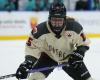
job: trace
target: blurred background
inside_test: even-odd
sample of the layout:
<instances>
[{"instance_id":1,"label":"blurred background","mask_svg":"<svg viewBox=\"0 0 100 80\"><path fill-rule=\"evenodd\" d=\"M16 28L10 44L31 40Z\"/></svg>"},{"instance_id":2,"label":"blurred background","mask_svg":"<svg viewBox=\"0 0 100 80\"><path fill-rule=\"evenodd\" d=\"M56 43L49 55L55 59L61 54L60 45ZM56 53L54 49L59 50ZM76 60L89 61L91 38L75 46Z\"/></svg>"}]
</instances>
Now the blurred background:
<instances>
[{"instance_id":1,"label":"blurred background","mask_svg":"<svg viewBox=\"0 0 100 80\"><path fill-rule=\"evenodd\" d=\"M100 28L99 29L100 23L100 17L99 19L100 13L100 0L0 0L0 40L11 39L27 39L27 35L29 34L30 30L38 24L48 19L48 12L50 5L52 2L56 3L57 1L62 2L65 4L67 10L67 14L66 16L72 17L74 18L82 24L83 27L84 25L84 31L86 32L87 36L92 37L98 37L100 36L99 32ZM6 30L6 34L5 32Z\"/></svg>"},{"instance_id":2,"label":"blurred background","mask_svg":"<svg viewBox=\"0 0 100 80\"><path fill-rule=\"evenodd\" d=\"M48 11L48 10L50 3L58 1L58 0L0 0L0 11ZM100 0L59 0L59 1L64 2L65 5L68 11L85 10L93 11L96 10L100 10Z\"/></svg>"},{"instance_id":3,"label":"blurred background","mask_svg":"<svg viewBox=\"0 0 100 80\"><path fill-rule=\"evenodd\" d=\"M0 76L10 74L15 73L18 67L24 60L24 54L25 44L30 33L32 29L40 23L46 20L48 20L48 13L49 7L52 2L55 2L60 1L64 3L67 9L67 14L65 15L74 18L80 23L83 27L87 37L91 39L90 49L86 54L84 61L94 79L96 80L100 80L100 62L99 64L100 58L100 18L100 0L0 0ZM45 80L72 80L65 72L59 69L57 69ZM18 80L15 78L8 78L10 79L5 79L8 80Z\"/></svg>"}]
</instances>

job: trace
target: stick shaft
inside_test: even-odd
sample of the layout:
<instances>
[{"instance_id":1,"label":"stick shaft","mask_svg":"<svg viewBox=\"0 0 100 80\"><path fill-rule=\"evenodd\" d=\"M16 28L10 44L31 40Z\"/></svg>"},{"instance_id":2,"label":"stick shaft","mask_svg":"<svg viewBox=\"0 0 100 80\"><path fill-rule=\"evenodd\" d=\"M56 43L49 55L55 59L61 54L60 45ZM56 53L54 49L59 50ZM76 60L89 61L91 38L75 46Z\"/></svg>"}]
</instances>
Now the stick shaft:
<instances>
[{"instance_id":1,"label":"stick shaft","mask_svg":"<svg viewBox=\"0 0 100 80\"><path fill-rule=\"evenodd\" d=\"M15 77L16 74L8 74L10 75L0 76L0 80L3 79L13 77Z\"/></svg>"},{"instance_id":2,"label":"stick shaft","mask_svg":"<svg viewBox=\"0 0 100 80\"><path fill-rule=\"evenodd\" d=\"M29 70L29 73L40 72L38 71L43 71L56 68L57 67L69 66L69 64L62 64L55 66L47 67L36 69ZM0 80L3 79L7 78L14 77L17 75L15 74L8 74L10 75L0 76Z\"/></svg>"},{"instance_id":3,"label":"stick shaft","mask_svg":"<svg viewBox=\"0 0 100 80\"><path fill-rule=\"evenodd\" d=\"M36 72L43 71L56 68L57 67L69 66L69 64L62 64L55 66L47 67L36 69L29 70L29 74L30 73Z\"/></svg>"}]
</instances>

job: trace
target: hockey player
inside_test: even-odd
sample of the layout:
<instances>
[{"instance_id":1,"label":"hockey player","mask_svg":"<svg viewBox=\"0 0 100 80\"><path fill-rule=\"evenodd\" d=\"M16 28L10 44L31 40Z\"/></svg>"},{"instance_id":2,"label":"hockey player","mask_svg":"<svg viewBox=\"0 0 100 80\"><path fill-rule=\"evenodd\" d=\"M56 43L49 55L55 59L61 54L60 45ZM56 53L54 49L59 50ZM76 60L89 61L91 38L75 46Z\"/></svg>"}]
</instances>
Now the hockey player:
<instances>
[{"instance_id":1,"label":"hockey player","mask_svg":"<svg viewBox=\"0 0 100 80\"><path fill-rule=\"evenodd\" d=\"M24 79L28 78L28 80L44 80L53 70L54 69L50 69L38 72L33 73L29 78L28 75L28 71L32 69L37 69L47 67L56 66L59 64L67 64L61 68L74 80L93 80L90 74L83 61L83 60L85 53L89 48L89 40L86 38L84 32L83 34L83 29L81 25L74 19L68 17L68 15L66 18L66 9L63 3L56 2L58 3L52 3L49 10L49 14L48 21L46 21L38 25L37 26L37 31L32 30L32 31L28 40L26 43L25 55L25 60L19 67L16 72L16 78L20 79ZM69 65L68 67L67 65L68 63Z\"/></svg>"}]
</instances>

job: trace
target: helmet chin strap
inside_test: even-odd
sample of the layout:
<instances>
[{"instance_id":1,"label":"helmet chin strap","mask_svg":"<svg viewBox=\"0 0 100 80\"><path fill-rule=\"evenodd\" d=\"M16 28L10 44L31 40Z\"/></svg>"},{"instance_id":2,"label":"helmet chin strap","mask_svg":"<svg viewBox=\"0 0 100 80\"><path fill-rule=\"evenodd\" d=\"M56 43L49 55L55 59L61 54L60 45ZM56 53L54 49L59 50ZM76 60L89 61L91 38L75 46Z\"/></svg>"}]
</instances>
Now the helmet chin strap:
<instances>
[{"instance_id":1,"label":"helmet chin strap","mask_svg":"<svg viewBox=\"0 0 100 80\"><path fill-rule=\"evenodd\" d=\"M61 37L60 33L61 33L63 29L65 24L63 24L63 25L58 27L54 26L51 25L51 24L49 20L49 24L52 31L56 34L55 37L60 38Z\"/></svg>"},{"instance_id":2,"label":"helmet chin strap","mask_svg":"<svg viewBox=\"0 0 100 80\"><path fill-rule=\"evenodd\" d=\"M58 27L54 26L56 27L53 26L54 33L55 32L60 32L62 30L63 26Z\"/></svg>"},{"instance_id":3,"label":"helmet chin strap","mask_svg":"<svg viewBox=\"0 0 100 80\"><path fill-rule=\"evenodd\" d=\"M52 26L51 22L49 20L49 24L51 29L55 34L59 35L63 29L65 24L65 22L62 26L56 27L58 26Z\"/></svg>"}]
</instances>

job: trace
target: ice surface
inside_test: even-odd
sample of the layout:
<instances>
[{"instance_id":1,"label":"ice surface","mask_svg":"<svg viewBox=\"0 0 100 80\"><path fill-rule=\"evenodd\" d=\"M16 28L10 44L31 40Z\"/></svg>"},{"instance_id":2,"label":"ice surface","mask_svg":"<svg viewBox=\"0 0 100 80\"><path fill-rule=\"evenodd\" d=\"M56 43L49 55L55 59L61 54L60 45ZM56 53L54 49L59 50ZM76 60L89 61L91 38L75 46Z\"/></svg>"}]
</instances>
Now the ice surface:
<instances>
[{"instance_id":1,"label":"ice surface","mask_svg":"<svg viewBox=\"0 0 100 80\"><path fill-rule=\"evenodd\" d=\"M23 40L18 40L12 41L12 40L10 41L0 41L0 76L10 74L15 73L20 63L24 61L24 56L25 42L27 41ZM88 51L87 52L85 56L84 61L91 74L95 80L100 80L100 75L99 77L100 73L100 38L96 39L91 39L91 41L90 50ZM63 70L56 68L49 76L46 80L72 80ZM5 79L8 80L18 80L15 78L8 78L10 79Z\"/></svg>"}]
</instances>

